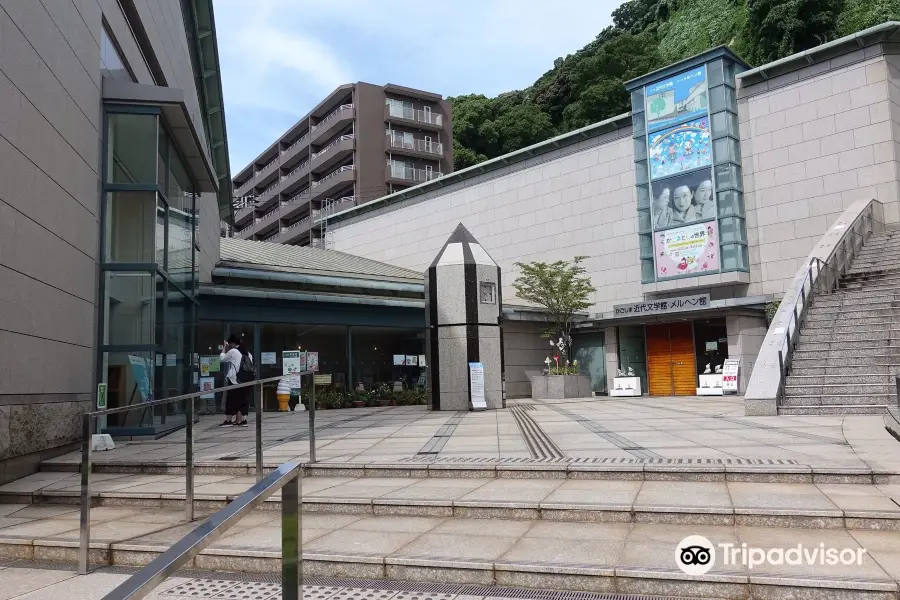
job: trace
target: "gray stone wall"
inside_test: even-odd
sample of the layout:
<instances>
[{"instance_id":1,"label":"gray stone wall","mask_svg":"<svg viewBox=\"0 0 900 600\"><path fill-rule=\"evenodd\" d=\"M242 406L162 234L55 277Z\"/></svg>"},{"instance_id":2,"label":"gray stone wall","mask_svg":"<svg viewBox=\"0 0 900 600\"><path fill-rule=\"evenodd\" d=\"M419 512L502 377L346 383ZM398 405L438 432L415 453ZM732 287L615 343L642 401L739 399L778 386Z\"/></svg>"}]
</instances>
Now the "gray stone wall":
<instances>
[{"instance_id":1,"label":"gray stone wall","mask_svg":"<svg viewBox=\"0 0 900 600\"><path fill-rule=\"evenodd\" d=\"M849 205L859 198L876 198L883 203L886 223L900 221L897 152L900 92L897 56L882 56L877 46L821 62L782 77L739 89L739 114L751 276L748 294L782 294L821 237Z\"/></svg>"},{"instance_id":2,"label":"gray stone wall","mask_svg":"<svg viewBox=\"0 0 900 600\"><path fill-rule=\"evenodd\" d=\"M504 355L506 378L506 392L508 398L522 398L531 396L531 386L529 376L534 375L539 375L544 367L544 360L548 354L549 345L547 340L541 337L546 328L546 324L526 321L514 321L506 320L503 325L503 333Z\"/></svg>"}]
</instances>

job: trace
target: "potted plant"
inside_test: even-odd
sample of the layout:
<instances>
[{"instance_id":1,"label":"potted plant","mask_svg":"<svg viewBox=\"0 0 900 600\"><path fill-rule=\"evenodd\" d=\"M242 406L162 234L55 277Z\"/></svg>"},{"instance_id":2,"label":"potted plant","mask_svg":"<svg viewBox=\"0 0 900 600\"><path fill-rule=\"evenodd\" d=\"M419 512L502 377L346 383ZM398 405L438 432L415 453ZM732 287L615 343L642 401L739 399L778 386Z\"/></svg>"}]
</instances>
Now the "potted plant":
<instances>
[{"instance_id":1,"label":"potted plant","mask_svg":"<svg viewBox=\"0 0 900 600\"><path fill-rule=\"evenodd\" d=\"M572 338L571 331L579 313L584 313L592 305L591 296L595 290L581 263L589 257L577 256L571 261L514 263L522 271L513 284L518 298L544 308L551 326L543 335L548 338L553 354L553 360L548 356L544 361L547 368L540 375L531 377L532 398L550 399L592 396L591 378L580 373L578 362L571 357Z\"/></svg>"}]
</instances>

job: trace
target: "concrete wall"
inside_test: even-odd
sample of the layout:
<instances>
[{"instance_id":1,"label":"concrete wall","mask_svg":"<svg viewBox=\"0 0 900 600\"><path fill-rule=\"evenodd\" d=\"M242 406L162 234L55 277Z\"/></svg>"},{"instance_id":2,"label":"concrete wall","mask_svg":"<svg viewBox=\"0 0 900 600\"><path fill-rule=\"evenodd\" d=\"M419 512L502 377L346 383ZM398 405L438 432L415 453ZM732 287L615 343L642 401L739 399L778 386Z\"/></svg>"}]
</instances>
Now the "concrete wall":
<instances>
[{"instance_id":1,"label":"concrete wall","mask_svg":"<svg viewBox=\"0 0 900 600\"><path fill-rule=\"evenodd\" d=\"M424 272L458 223L463 223L503 270L503 299L514 303L515 293L511 286L519 271L513 263L540 260L572 259L576 255L589 255L587 269L596 287L594 311L609 310L613 304L642 298L640 276L634 180L633 146L629 128L527 160L421 196L397 211L389 207L374 214L337 224L334 229L335 249Z\"/></svg>"},{"instance_id":2,"label":"concrete wall","mask_svg":"<svg viewBox=\"0 0 900 600\"><path fill-rule=\"evenodd\" d=\"M503 337L506 380L506 392L508 398L531 397L531 387L529 375L539 375L543 366L543 362L548 353L547 340L541 337L546 328L546 324L526 321L514 321L506 320L503 324Z\"/></svg>"},{"instance_id":3,"label":"concrete wall","mask_svg":"<svg viewBox=\"0 0 900 600\"><path fill-rule=\"evenodd\" d=\"M883 57L877 47L861 50L810 66L776 80L739 88L739 114L751 273L750 294L782 294L805 259L829 227L852 202L860 198L876 198L884 204L885 221L889 223L900 221L897 152L900 117L900 65L896 56Z\"/></svg>"},{"instance_id":4,"label":"concrete wall","mask_svg":"<svg viewBox=\"0 0 900 600\"><path fill-rule=\"evenodd\" d=\"M0 0L0 260L0 345L5 357L0 366L0 484L31 472L40 460L61 451L80 437L80 414L92 406L99 236L101 101L100 38L104 17L140 83L154 82L117 0L61 0L43 1ZM180 0L135 3L153 47L144 50L155 53L170 86L183 86L200 135L205 137L185 35ZM215 240L205 239L207 260L218 252L218 219L214 198L203 201L201 210L215 227Z\"/></svg>"}]
</instances>

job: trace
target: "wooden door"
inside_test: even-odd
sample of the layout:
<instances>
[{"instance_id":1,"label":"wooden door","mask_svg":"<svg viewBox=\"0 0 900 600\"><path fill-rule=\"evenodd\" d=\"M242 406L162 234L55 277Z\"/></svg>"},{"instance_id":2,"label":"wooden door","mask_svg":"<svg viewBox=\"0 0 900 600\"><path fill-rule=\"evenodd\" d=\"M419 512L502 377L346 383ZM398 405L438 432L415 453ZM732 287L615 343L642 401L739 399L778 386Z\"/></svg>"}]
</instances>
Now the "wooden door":
<instances>
[{"instance_id":1,"label":"wooden door","mask_svg":"<svg viewBox=\"0 0 900 600\"><path fill-rule=\"evenodd\" d=\"M646 342L648 365L648 384L650 396L669 396L674 395L674 384L672 376L671 359L671 345L669 337L669 325L646 326Z\"/></svg>"},{"instance_id":2,"label":"wooden door","mask_svg":"<svg viewBox=\"0 0 900 600\"><path fill-rule=\"evenodd\" d=\"M656 396L694 395L696 391L696 371L692 324L688 322L646 326L649 394Z\"/></svg>"},{"instance_id":3,"label":"wooden door","mask_svg":"<svg viewBox=\"0 0 900 600\"><path fill-rule=\"evenodd\" d=\"M696 395L697 374L694 349L693 326L690 322L670 324L671 355L674 391L674 395Z\"/></svg>"}]
</instances>

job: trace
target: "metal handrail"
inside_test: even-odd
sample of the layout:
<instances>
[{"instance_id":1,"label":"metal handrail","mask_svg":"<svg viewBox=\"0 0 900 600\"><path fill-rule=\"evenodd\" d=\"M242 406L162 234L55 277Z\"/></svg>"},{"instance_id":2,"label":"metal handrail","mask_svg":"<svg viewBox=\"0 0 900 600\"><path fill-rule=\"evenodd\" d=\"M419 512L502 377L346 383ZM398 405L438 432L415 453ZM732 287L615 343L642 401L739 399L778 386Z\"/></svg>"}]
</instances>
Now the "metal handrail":
<instances>
[{"instance_id":1,"label":"metal handrail","mask_svg":"<svg viewBox=\"0 0 900 600\"><path fill-rule=\"evenodd\" d=\"M345 165L331 172L323 177L317 181L312 181L311 187L317 187L325 182L330 179L338 175L343 172L348 171L354 170L355 166L353 163L349 165Z\"/></svg>"},{"instance_id":2,"label":"metal handrail","mask_svg":"<svg viewBox=\"0 0 900 600\"><path fill-rule=\"evenodd\" d=\"M191 400L186 403L185 468L185 517L188 522L194 521L194 475L193 446L194 400L210 393L209 391L198 391L192 393L115 408L91 411L83 414L82 429L81 493L79 564L79 574L87 574L89 570L90 520L91 499L90 488L92 441L95 421L98 417L167 405L171 403ZM311 376L309 408L309 442L310 454L308 463L312 464L316 462L315 445L315 388L314 371L304 371L214 389L214 393L223 392L259 385L259 396L255 408L255 442L256 476L258 483L263 477L262 424L262 404L264 384L276 382L287 377L296 377Z\"/></svg>"},{"instance_id":3,"label":"metal handrail","mask_svg":"<svg viewBox=\"0 0 900 600\"><path fill-rule=\"evenodd\" d=\"M320 156L331 150L333 147L341 142L355 139L355 135L351 133L352 134L344 134L339 137L331 142L319 151L312 154L312 159L318 158Z\"/></svg>"},{"instance_id":4,"label":"metal handrail","mask_svg":"<svg viewBox=\"0 0 900 600\"><path fill-rule=\"evenodd\" d=\"M346 110L353 109L354 105L351 103L349 104L342 104L327 115L320 121L316 124L311 127L310 132L313 132L325 124L341 111Z\"/></svg>"},{"instance_id":5,"label":"metal handrail","mask_svg":"<svg viewBox=\"0 0 900 600\"><path fill-rule=\"evenodd\" d=\"M302 496L301 490L302 466L296 463L287 463L279 467L210 518L105 596L102 600L138 600L147 596L157 587L230 529L234 525L278 491L282 489L282 599L287 600L299 600L302 583L302 512L299 507Z\"/></svg>"},{"instance_id":6,"label":"metal handrail","mask_svg":"<svg viewBox=\"0 0 900 600\"><path fill-rule=\"evenodd\" d=\"M807 274L800 288L800 295L795 299L782 341L782 348L778 352L780 378L776 399L778 407L783 404L787 376L791 368L794 348L800 335L800 330L814 295L830 294L839 286L841 278L845 275L860 248L864 246L866 239L874 231L873 207L871 202L852 222L838 244L834 247L825 260L816 257L811 259L807 266Z\"/></svg>"}]
</instances>

